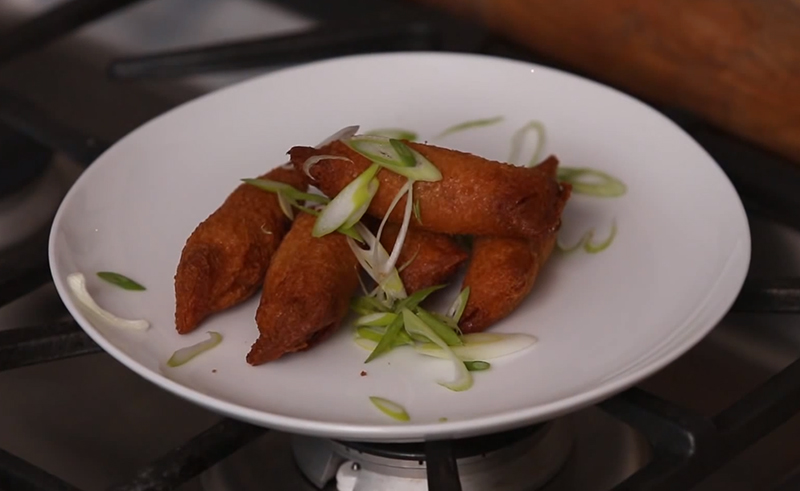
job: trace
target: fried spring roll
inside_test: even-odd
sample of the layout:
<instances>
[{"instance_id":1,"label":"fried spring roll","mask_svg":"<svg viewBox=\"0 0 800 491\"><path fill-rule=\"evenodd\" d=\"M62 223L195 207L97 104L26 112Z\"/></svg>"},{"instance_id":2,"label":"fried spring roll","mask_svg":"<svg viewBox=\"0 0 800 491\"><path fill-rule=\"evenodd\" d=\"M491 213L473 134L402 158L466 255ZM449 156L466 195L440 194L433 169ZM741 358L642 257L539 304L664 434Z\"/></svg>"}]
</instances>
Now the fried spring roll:
<instances>
[{"instance_id":1,"label":"fried spring roll","mask_svg":"<svg viewBox=\"0 0 800 491\"><path fill-rule=\"evenodd\" d=\"M177 331L182 334L191 332L208 316L233 306L247 299L262 286L269 262L292 222L281 211L275 194L267 192L243 183L228 196L224 203L196 228L185 243L174 279L176 303L175 320ZM261 177L289 184L299 189L307 189L308 181L304 175L291 168L276 168Z\"/></svg>"},{"instance_id":2,"label":"fried spring roll","mask_svg":"<svg viewBox=\"0 0 800 491\"><path fill-rule=\"evenodd\" d=\"M399 274L408 294L430 287L446 283L469 257L468 253L449 236L430 232L410 227L407 234L397 262L397 267L406 266ZM381 236L381 243L390 253L398 236L400 226L395 224L387 223Z\"/></svg>"},{"instance_id":3,"label":"fried spring roll","mask_svg":"<svg viewBox=\"0 0 800 491\"><path fill-rule=\"evenodd\" d=\"M473 242L472 257L463 284L462 288L470 287L470 294L459 325L464 333L480 332L504 318L517 308L532 289L536 279L552 251L557 238L557 229L531 239L526 239L491 237L475 237ZM534 169L555 178L558 162L553 156ZM562 198L565 203L571 192L571 186L565 183Z\"/></svg>"},{"instance_id":4,"label":"fried spring roll","mask_svg":"<svg viewBox=\"0 0 800 491\"><path fill-rule=\"evenodd\" d=\"M247 362L254 366L275 360L286 354L309 349L334 333L347 313L350 299L358 285L358 261L348 245L344 234L332 233L317 239L311 235L315 217L304 213L297 216L292 227L278 249L268 270L256 318L260 335L247 356Z\"/></svg>"},{"instance_id":5,"label":"fried spring roll","mask_svg":"<svg viewBox=\"0 0 800 491\"><path fill-rule=\"evenodd\" d=\"M454 235L458 234L529 238L550 232L557 227L563 206L563 190L556 179L533 169L514 166L484 159L471 154L423 144L407 142L407 144L431 161L440 171L443 178L436 182L417 182L414 187L414 199L418 201L422 224L418 226L431 231ZM334 196L370 165L370 161L338 140L323 148L295 147L289 151L292 162L299 171L310 156L334 155L351 160L324 159L311 168L310 172L316 185L327 195ZM382 168L377 175L381 184L367 212L376 218L382 218L399 190L406 182L406 178ZM389 222L402 223L406 197L403 197L390 216Z\"/></svg>"}]
</instances>

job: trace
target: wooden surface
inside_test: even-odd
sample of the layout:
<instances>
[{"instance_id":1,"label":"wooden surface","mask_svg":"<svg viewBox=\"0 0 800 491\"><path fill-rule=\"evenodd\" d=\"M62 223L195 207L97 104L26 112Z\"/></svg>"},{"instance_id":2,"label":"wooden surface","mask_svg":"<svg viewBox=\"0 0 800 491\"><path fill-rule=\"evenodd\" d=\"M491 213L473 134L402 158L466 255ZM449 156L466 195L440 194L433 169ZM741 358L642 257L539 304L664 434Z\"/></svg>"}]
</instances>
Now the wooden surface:
<instances>
[{"instance_id":1,"label":"wooden surface","mask_svg":"<svg viewBox=\"0 0 800 491\"><path fill-rule=\"evenodd\" d=\"M537 52L574 67L638 96L691 111L712 123L800 163L800 0L414 0L483 22L495 32L520 43Z\"/></svg>"}]
</instances>

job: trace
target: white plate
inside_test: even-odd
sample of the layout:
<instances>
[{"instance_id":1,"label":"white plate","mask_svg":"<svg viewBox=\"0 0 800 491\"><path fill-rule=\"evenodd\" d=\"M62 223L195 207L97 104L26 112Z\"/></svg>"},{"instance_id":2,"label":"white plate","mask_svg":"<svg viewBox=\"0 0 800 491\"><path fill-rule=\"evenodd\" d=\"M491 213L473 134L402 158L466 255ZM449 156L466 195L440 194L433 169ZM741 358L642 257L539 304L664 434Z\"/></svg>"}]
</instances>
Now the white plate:
<instances>
[{"instance_id":1,"label":"white plate","mask_svg":"<svg viewBox=\"0 0 800 491\"><path fill-rule=\"evenodd\" d=\"M107 151L81 176L62 204L51 231L50 260L55 283L68 308L88 334L111 355L147 379L172 392L220 413L261 425L300 433L347 439L394 441L476 435L545 420L603 399L630 386L674 360L707 334L732 304L745 278L750 256L749 230L743 207L731 184L708 154L667 118L627 95L573 75L526 63L473 55L404 53L348 57L287 69L201 97L143 125ZM495 361L490 371L477 373L475 386L468 392L454 393L433 382L452 373L448 364L399 350L364 366L365 351L353 344L350 326L317 348L254 369L245 362L245 355L258 334L253 320L258 297L205 322L197 332L182 337L174 331L173 276L185 238L245 178L286 162L286 151L294 145L313 145L341 127L357 123L364 130L389 127L412 128L425 140L457 122L504 115L500 124L455 134L435 143L501 160L508 158L511 134L532 119L543 121L549 130L546 152L556 154L564 166L589 166L609 172L627 183L628 194L613 200L574 195L565 212L562 238L569 243L593 226L602 238L615 218L620 230L612 246L601 254L554 254L524 305L493 329L503 332L527 332L540 338L531 350ZM153 325L149 332L129 332L89 323L76 307L64 280L72 272L83 272L98 303L123 317L148 319ZM164 364L174 350L206 338L210 329L226 336L221 345L184 366L170 369ZM391 421L367 401L372 394L403 403L413 419L408 424ZM93 273L107 269L131 276L148 287L146 292L129 292L100 281Z\"/></svg>"}]
</instances>

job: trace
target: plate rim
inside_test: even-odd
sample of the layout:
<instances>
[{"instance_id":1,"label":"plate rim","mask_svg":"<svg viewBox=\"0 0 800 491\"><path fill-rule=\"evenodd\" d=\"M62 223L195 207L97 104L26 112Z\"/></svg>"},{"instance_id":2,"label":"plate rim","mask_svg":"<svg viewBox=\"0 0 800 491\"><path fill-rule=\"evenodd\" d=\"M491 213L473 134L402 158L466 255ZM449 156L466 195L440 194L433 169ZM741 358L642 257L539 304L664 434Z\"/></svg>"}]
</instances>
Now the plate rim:
<instances>
[{"instance_id":1,"label":"plate rim","mask_svg":"<svg viewBox=\"0 0 800 491\"><path fill-rule=\"evenodd\" d=\"M614 396L660 370L684 354L706 337L729 311L743 286L750 265L752 249L749 221L740 197L730 180L713 157L680 126L649 104L616 88L571 72L530 62L483 54L424 51L401 51L397 52L348 55L291 66L253 77L194 98L148 120L125 135L99 156L78 178L63 198L51 226L48 241L48 256L51 275L57 291L67 309L84 332L106 352L128 368L155 385L208 410L261 426L291 433L349 440L372 441L419 441L431 438L447 438L473 436L523 426L578 410ZM624 375L602 381L590 389L540 405L451 422L365 425L304 419L272 413L209 395L171 379L147 367L118 348L87 320L75 304L64 280L66 274L57 264L55 243L60 223L74 196L80 192L82 183L101 165L111 165L107 155L151 125L175 112L226 92L240 90L242 86L261 83L264 79L286 73L314 70L321 66L338 64L343 62L408 56L454 60L474 60L536 70L573 79L601 90L609 91L635 105L644 106L648 112L682 134L711 163L726 192L731 194L735 208L730 210L731 216L737 215L737 224L742 230L737 244L709 293L684 325L698 321L705 326L667 343L655 351L665 351L660 357L633 370L626 369ZM717 294L716 302L709 302L712 292ZM696 320L704 314L708 321Z\"/></svg>"}]
</instances>

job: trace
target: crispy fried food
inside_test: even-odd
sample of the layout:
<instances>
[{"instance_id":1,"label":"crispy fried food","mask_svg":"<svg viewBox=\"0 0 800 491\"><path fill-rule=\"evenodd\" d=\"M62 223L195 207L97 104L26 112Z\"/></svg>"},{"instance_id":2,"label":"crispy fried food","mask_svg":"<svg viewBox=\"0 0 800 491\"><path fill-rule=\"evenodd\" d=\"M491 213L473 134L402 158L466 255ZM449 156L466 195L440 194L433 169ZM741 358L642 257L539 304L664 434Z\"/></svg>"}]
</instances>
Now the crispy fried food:
<instances>
[{"instance_id":1,"label":"crispy fried food","mask_svg":"<svg viewBox=\"0 0 800 491\"><path fill-rule=\"evenodd\" d=\"M190 332L210 315L233 306L247 299L261 287L271 258L292 222L282 213L275 194L267 192L243 183L228 196L224 203L194 230L184 246L174 279L176 302L175 321L177 331L182 334ZM303 174L291 168L276 168L261 177L289 184L299 189L306 189L309 181Z\"/></svg>"},{"instance_id":2,"label":"crispy fried food","mask_svg":"<svg viewBox=\"0 0 800 491\"><path fill-rule=\"evenodd\" d=\"M345 236L339 233L332 233L316 239L311 234L316 217L303 213L296 217L294 223L278 249L268 270L256 318L260 334L247 356L247 362L254 366L275 360L288 353L305 350L319 343L336 331L347 313L350 299L358 285L358 262L348 245Z\"/></svg>"},{"instance_id":3,"label":"crispy fried food","mask_svg":"<svg viewBox=\"0 0 800 491\"><path fill-rule=\"evenodd\" d=\"M408 232L397 262L398 267L407 265L399 274L407 293L411 294L419 290L437 285L445 284L468 258L468 253L449 236L430 232L419 229L410 228ZM399 225L387 223L381 236L381 243L387 251L391 251L395 243L400 229Z\"/></svg>"},{"instance_id":4,"label":"crispy fried food","mask_svg":"<svg viewBox=\"0 0 800 491\"><path fill-rule=\"evenodd\" d=\"M557 237L557 229L531 239L504 238L498 237L475 237L473 242L472 257L462 287L470 287L470 294L458 327L465 333L480 332L504 318L517 308L524 299L531 291L538 275L553 250ZM555 178L558 161L551 157L534 169ZM560 199L566 202L571 192L571 186L564 184L564 191Z\"/></svg>"},{"instance_id":5,"label":"crispy fried food","mask_svg":"<svg viewBox=\"0 0 800 491\"><path fill-rule=\"evenodd\" d=\"M439 182L417 182L414 187L414 199L418 201L422 224L418 227L439 233L530 238L553 231L558 226L564 203L563 190L556 179L533 169L514 166L484 159L471 154L424 144L405 142L411 147L430 160L440 171L443 177ZM332 155L345 157L351 160L325 159L316 164L310 171L315 184L328 196L335 195L370 165L369 160L354 151L338 140L322 148L295 147L290 150L291 161L299 171L310 156ZM384 216L397 193L406 182L406 178L382 168L377 175L380 182L379 190L369 206L368 213L380 219ZM388 219L394 223L401 223L406 199L403 197Z\"/></svg>"}]
</instances>

